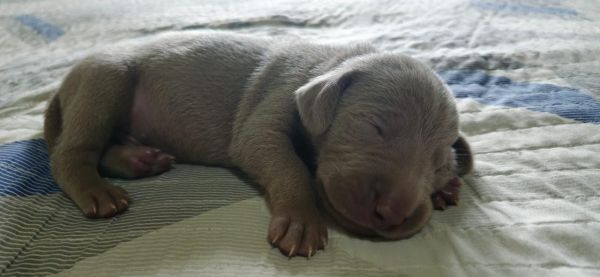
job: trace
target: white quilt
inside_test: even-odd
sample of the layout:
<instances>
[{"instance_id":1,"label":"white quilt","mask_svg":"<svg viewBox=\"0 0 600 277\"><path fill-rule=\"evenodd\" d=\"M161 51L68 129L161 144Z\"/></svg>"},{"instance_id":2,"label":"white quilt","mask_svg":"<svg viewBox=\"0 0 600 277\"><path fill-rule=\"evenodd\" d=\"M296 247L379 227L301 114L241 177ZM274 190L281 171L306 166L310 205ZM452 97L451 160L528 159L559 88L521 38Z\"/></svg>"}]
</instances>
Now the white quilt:
<instances>
[{"instance_id":1,"label":"white quilt","mask_svg":"<svg viewBox=\"0 0 600 277\"><path fill-rule=\"evenodd\" d=\"M0 1L0 230L0 276L46 275L85 276L458 276L600 276L600 52L600 2L579 0L547 0L305 1L239 1L131 0L87 1L62 0L14 1ZM435 214L423 231L408 239L392 242L378 242L354 238L331 229L329 246L309 260L302 258L287 259L265 242L269 214L259 193L244 180L226 169L182 165L162 176L134 181L115 181L131 192L135 200L130 210L110 220L87 220L56 188L48 174L41 132L45 104L73 63L91 51L124 39L135 39L168 30L196 30L213 29L330 43L369 42L380 48L412 55L431 65L451 87L457 97L462 129L473 147L476 163L474 173L465 179L459 206Z\"/></svg>"}]
</instances>

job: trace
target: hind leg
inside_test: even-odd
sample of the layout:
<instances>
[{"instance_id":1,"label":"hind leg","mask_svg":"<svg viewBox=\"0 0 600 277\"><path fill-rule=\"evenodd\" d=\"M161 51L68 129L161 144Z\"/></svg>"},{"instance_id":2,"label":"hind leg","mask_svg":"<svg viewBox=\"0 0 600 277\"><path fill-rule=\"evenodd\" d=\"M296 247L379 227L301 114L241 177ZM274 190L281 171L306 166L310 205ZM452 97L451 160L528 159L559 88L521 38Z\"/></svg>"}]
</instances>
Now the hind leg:
<instances>
[{"instance_id":1,"label":"hind leg","mask_svg":"<svg viewBox=\"0 0 600 277\"><path fill-rule=\"evenodd\" d=\"M57 95L60 102L61 116L62 121L59 135L51 142L51 165L52 173L61 188L82 211L87 217L110 217L126 209L129 203L129 196L125 190L108 182L99 175L98 168L101 155L104 151L118 122L127 116L132 102L135 83L135 74L132 68L121 59L106 55L98 55L86 59L76 66L69 74L63 83Z\"/></svg>"},{"instance_id":2,"label":"hind leg","mask_svg":"<svg viewBox=\"0 0 600 277\"><path fill-rule=\"evenodd\" d=\"M174 157L155 148L138 145L129 144L125 145L118 145L116 144L109 147L101 159L100 164L100 170L103 176L131 179L153 176L164 172L170 169L175 159Z\"/></svg>"}]
</instances>

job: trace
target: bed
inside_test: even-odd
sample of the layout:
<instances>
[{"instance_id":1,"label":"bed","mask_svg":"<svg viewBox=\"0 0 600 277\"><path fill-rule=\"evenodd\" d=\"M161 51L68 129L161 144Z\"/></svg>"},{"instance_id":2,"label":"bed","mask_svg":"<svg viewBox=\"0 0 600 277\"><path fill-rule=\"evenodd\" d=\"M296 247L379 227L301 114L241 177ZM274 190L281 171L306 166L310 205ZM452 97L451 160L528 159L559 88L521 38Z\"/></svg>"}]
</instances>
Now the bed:
<instances>
[{"instance_id":1,"label":"bed","mask_svg":"<svg viewBox=\"0 0 600 277\"><path fill-rule=\"evenodd\" d=\"M579 0L529 0L321 1L147 0L112 0L100 1L46 0L14 1L0 1L0 276L323 276L600 276L600 19L600 2ZM474 173L464 179L459 206L437 213L420 233L408 239L393 242L362 240L331 229L329 246L309 260L302 258L287 259L265 241L269 216L260 192L237 173L221 168L177 164L174 170L156 177L133 181L113 180L132 194L134 203L128 211L111 219L89 220L60 192L50 175L46 145L42 138L43 114L46 103L72 65L90 52L119 41L143 39L169 30L216 30L329 43L369 42L381 49L411 55L433 67L454 92L460 113L461 129L473 146L476 161Z\"/></svg>"}]
</instances>

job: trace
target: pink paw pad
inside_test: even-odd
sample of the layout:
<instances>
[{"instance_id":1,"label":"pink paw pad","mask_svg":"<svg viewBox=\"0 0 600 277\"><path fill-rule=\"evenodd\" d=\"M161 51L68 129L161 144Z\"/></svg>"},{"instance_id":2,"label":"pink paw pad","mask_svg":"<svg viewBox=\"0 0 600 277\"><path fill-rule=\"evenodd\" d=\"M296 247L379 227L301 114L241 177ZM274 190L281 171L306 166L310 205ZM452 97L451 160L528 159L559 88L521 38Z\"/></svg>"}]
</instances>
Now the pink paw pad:
<instances>
[{"instance_id":1,"label":"pink paw pad","mask_svg":"<svg viewBox=\"0 0 600 277\"><path fill-rule=\"evenodd\" d=\"M149 148L145 147L139 147L136 151L132 151L132 152L128 158L129 164L130 167L136 177L143 177L156 175L164 172L170 169L175 161L175 157L171 155L162 152L158 149Z\"/></svg>"}]
</instances>

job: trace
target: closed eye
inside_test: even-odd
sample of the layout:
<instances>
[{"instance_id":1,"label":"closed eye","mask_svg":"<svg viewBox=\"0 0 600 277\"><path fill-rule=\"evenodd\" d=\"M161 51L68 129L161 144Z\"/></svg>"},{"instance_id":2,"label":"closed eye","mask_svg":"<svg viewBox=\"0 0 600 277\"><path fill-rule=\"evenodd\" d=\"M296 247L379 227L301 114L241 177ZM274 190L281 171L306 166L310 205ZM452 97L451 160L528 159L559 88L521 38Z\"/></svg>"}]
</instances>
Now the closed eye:
<instances>
[{"instance_id":1,"label":"closed eye","mask_svg":"<svg viewBox=\"0 0 600 277\"><path fill-rule=\"evenodd\" d=\"M375 129L377 132L379 136L383 137L384 135L383 129L377 124L373 123L370 124L375 128Z\"/></svg>"}]
</instances>

